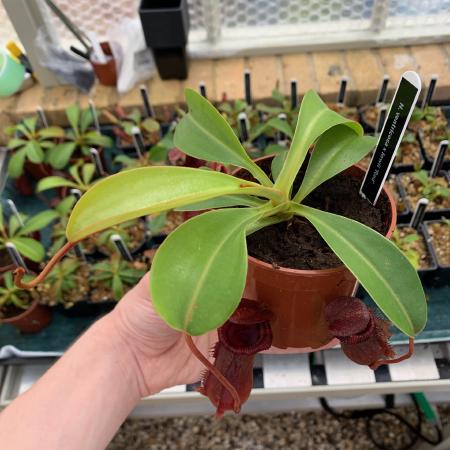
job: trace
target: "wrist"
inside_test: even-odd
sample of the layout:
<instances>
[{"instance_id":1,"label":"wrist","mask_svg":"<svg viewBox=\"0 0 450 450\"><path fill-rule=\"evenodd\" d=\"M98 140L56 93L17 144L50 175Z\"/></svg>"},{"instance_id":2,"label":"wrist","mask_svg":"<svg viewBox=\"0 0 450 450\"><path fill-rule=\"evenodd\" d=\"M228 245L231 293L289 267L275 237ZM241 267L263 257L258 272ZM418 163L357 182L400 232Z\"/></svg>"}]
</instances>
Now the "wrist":
<instances>
[{"instance_id":1,"label":"wrist","mask_svg":"<svg viewBox=\"0 0 450 450\"><path fill-rule=\"evenodd\" d=\"M143 379L137 359L133 350L132 345L116 319L113 310L94 324L88 332L93 334L88 339L95 339L113 364L114 370L114 376L117 377L117 382L126 387L131 397L137 402L142 398L146 388L143 384Z\"/></svg>"}]
</instances>

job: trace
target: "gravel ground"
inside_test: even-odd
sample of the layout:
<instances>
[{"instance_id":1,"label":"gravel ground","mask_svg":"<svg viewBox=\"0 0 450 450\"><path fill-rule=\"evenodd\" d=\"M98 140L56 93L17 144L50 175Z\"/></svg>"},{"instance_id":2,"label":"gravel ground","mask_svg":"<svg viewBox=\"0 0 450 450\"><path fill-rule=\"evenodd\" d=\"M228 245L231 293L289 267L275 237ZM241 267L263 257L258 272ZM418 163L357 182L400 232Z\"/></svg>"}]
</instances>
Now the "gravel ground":
<instances>
[{"instance_id":1,"label":"gravel ground","mask_svg":"<svg viewBox=\"0 0 450 450\"><path fill-rule=\"evenodd\" d=\"M350 420L336 419L324 412L316 412L300 413L294 412L281 414L226 416L221 421L215 421L212 417L198 416L156 419L129 420L124 423L107 450L220 450L225 449L244 450L369 450L378 448L369 440L364 419ZM384 439L384 445L394 449L410 442L408 432L396 419L384 415L374 423L373 430L375 439ZM450 405L438 407L443 425L450 423ZM401 408L394 410L412 422L416 416L413 408ZM424 432L433 439L433 434L426 425Z\"/></svg>"}]
</instances>

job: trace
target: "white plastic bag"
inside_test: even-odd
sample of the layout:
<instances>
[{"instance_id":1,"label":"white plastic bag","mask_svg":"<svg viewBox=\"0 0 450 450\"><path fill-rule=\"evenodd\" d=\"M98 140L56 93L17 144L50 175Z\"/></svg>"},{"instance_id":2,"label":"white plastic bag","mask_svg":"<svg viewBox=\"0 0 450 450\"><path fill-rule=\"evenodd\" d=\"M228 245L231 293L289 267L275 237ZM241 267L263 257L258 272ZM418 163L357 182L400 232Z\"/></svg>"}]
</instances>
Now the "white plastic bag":
<instances>
[{"instance_id":1,"label":"white plastic bag","mask_svg":"<svg viewBox=\"0 0 450 450\"><path fill-rule=\"evenodd\" d=\"M151 78L156 73L156 68L151 50L147 48L140 20L136 19L126 19L109 31L109 41L114 43L120 45L122 59L120 68L118 75L117 89L119 93L124 93L132 89L138 83Z\"/></svg>"}]
</instances>

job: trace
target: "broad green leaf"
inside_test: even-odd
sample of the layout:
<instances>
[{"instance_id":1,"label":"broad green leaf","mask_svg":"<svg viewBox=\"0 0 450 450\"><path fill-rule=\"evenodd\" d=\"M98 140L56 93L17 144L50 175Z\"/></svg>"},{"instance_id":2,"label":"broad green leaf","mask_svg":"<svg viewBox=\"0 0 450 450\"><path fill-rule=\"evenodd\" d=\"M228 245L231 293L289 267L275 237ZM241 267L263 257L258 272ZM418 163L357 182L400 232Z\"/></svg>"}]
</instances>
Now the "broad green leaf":
<instances>
[{"instance_id":1,"label":"broad green leaf","mask_svg":"<svg viewBox=\"0 0 450 450\"><path fill-rule=\"evenodd\" d=\"M256 110L259 111L264 112L268 114L274 115L278 115L278 114L283 112L283 109L279 107L273 107L262 103L258 103L257 105L256 103Z\"/></svg>"},{"instance_id":2,"label":"broad green leaf","mask_svg":"<svg viewBox=\"0 0 450 450\"><path fill-rule=\"evenodd\" d=\"M74 188L78 189L78 185L72 181L58 176L51 176L43 179L38 182L37 187L37 192L42 192L46 190L56 188L63 187L67 187Z\"/></svg>"},{"instance_id":3,"label":"broad green leaf","mask_svg":"<svg viewBox=\"0 0 450 450\"><path fill-rule=\"evenodd\" d=\"M8 175L12 178L18 178L23 173L23 169L26 153L26 148L22 148L14 153L10 158L8 165Z\"/></svg>"},{"instance_id":4,"label":"broad green leaf","mask_svg":"<svg viewBox=\"0 0 450 450\"><path fill-rule=\"evenodd\" d=\"M300 202L312 191L321 184L359 161L373 149L376 143L377 139L371 136L359 136L350 128L344 125L338 125L329 130L322 135L317 142L313 151L302 183L298 192L294 197L294 201Z\"/></svg>"},{"instance_id":5,"label":"broad green leaf","mask_svg":"<svg viewBox=\"0 0 450 450\"><path fill-rule=\"evenodd\" d=\"M28 143L28 140L16 138L13 138L9 140L7 146L8 149L15 149L23 146Z\"/></svg>"},{"instance_id":6,"label":"broad green leaf","mask_svg":"<svg viewBox=\"0 0 450 450\"><path fill-rule=\"evenodd\" d=\"M68 164L71 157L76 148L77 144L74 142L64 142L66 143L57 144L52 148L48 150L47 155L48 162L53 168L60 169L64 168Z\"/></svg>"},{"instance_id":7,"label":"broad green leaf","mask_svg":"<svg viewBox=\"0 0 450 450\"><path fill-rule=\"evenodd\" d=\"M149 214L169 210L183 205L229 194L255 194L255 189L260 186L219 172L180 167L167 167L161 166L131 169L111 176L101 180L88 190L76 204L69 220L67 228L67 237L72 242L80 240L91 234L122 222ZM246 187L240 187L242 182Z\"/></svg>"},{"instance_id":8,"label":"broad green leaf","mask_svg":"<svg viewBox=\"0 0 450 450\"><path fill-rule=\"evenodd\" d=\"M150 285L153 307L172 328L194 335L201 335L222 325L230 316L239 304L245 286L247 269L246 228L260 217L261 213L257 209L248 208L211 211L195 217L181 225L167 237L158 250L152 263Z\"/></svg>"},{"instance_id":9,"label":"broad green leaf","mask_svg":"<svg viewBox=\"0 0 450 450\"><path fill-rule=\"evenodd\" d=\"M195 211L211 209L230 207L237 206L260 206L264 204L264 202L254 197L242 195L227 195L215 198L201 202L198 202L181 207L175 209L178 211Z\"/></svg>"},{"instance_id":10,"label":"broad green leaf","mask_svg":"<svg viewBox=\"0 0 450 450\"><path fill-rule=\"evenodd\" d=\"M32 133L34 133L36 129L37 120L37 116L31 116L33 117L29 117L22 120L24 121L22 122L27 129Z\"/></svg>"},{"instance_id":11,"label":"broad green leaf","mask_svg":"<svg viewBox=\"0 0 450 450\"><path fill-rule=\"evenodd\" d=\"M41 262L45 256L45 252L44 248L41 243L33 239L26 237L15 237L10 240L16 247L20 254L31 260L35 262Z\"/></svg>"},{"instance_id":12,"label":"broad green leaf","mask_svg":"<svg viewBox=\"0 0 450 450\"><path fill-rule=\"evenodd\" d=\"M294 137L284 166L276 182L275 187L285 192L289 191L302 164L305 158L309 148L317 139L323 133L334 126L344 124L354 130L356 134L363 135L363 130L361 125L348 119L329 109L326 105L314 91L310 90L304 96L301 105Z\"/></svg>"},{"instance_id":13,"label":"broad green leaf","mask_svg":"<svg viewBox=\"0 0 450 450\"><path fill-rule=\"evenodd\" d=\"M52 138L63 138L64 136L64 129L60 127L56 126L52 126L50 127L44 128L40 130L39 131L38 133L40 137L45 139Z\"/></svg>"},{"instance_id":14,"label":"broad green leaf","mask_svg":"<svg viewBox=\"0 0 450 450\"><path fill-rule=\"evenodd\" d=\"M149 161L152 162L164 162L167 160L168 156L168 151L169 151L166 147L158 145L154 145L156 146L151 147L149 151Z\"/></svg>"},{"instance_id":15,"label":"broad green leaf","mask_svg":"<svg viewBox=\"0 0 450 450\"><path fill-rule=\"evenodd\" d=\"M114 274L112 278L112 284L111 286L114 298L117 301L121 299L124 293L122 280L121 279L119 275Z\"/></svg>"},{"instance_id":16,"label":"broad green leaf","mask_svg":"<svg viewBox=\"0 0 450 450\"><path fill-rule=\"evenodd\" d=\"M360 223L344 217L301 205L294 205L295 213L304 217L309 220L334 252L355 276L387 317L405 334L412 337L423 329L426 323L427 315L426 299L420 280L416 271L405 256L400 252L394 244L375 231Z\"/></svg>"},{"instance_id":17,"label":"broad green leaf","mask_svg":"<svg viewBox=\"0 0 450 450\"><path fill-rule=\"evenodd\" d=\"M71 166L70 166L68 172L69 170L69 173L75 182L82 186L83 182L80 176L79 170L80 166L80 164L75 164Z\"/></svg>"},{"instance_id":18,"label":"broad green leaf","mask_svg":"<svg viewBox=\"0 0 450 450\"><path fill-rule=\"evenodd\" d=\"M148 132L149 133L151 133L159 131L160 127L159 123L154 119L149 117L150 118L147 118L141 122L141 128Z\"/></svg>"},{"instance_id":19,"label":"broad green leaf","mask_svg":"<svg viewBox=\"0 0 450 450\"><path fill-rule=\"evenodd\" d=\"M58 213L61 216L65 216L69 214L73 207L76 202L76 200L75 196L71 195L69 195L63 199L56 205L55 209Z\"/></svg>"},{"instance_id":20,"label":"broad green leaf","mask_svg":"<svg viewBox=\"0 0 450 450\"><path fill-rule=\"evenodd\" d=\"M281 145L277 144L269 144L264 150L263 154L264 156L281 153L286 152L287 150L286 146Z\"/></svg>"},{"instance_id":21,"label":"broad green leaf","mask_svg":"<svg viewBox=\"0 0 450 450\"><path fill-rule=\"evenodd\" d=\"M44 153L40 145L37 141L33 140L27 143L25 147L27 158L32 162L38 164L43 162L44 158Z\"/></svg>"},{"instance_id":22,"label":"broad green leaf","mask_svg":"<svg viewBox=\"0 0 450 450\"><path fill-rule=\"evenodd\" d=\"M148 225L147 225L149 230L152 234L156 234L163 230L167 220L167 214L168 213L164 212L162 213L157 215L153 215L149 218Z\"/></svg>"},{"instance_id":23,"label":"broad green leaf","mask_svg":"<svg viewBox=\"0 0 450 450\"><path fill-rule=\"evenodd\" d=\"M175 146L191 156L209 161L220 162L227 165L231 164L248 170L261 182L267 185L272 184L266 175L250 158L228 123L209 101L192 89L185 89L186 100L189 108L189 113L185 115L176 127L174 141Z\"/></svg>"},{"instance_id":24,"label":"broad green leaf","mask_svg":"<svg viewBox=\"0 0 450 450\"><path fill-rule=\"evenodd\" d=\"M73 104L66 108L66 114L71 127L74 134L77 136L79 135L79 128L80 112L80 108L77 104Z\"/></svg>"},{"instance_id":25,"label":"broad green leaf","mask_svg":"<svg viewBox=\"0 0 450 450\"><path fill-rule=\"evenodd\" d=\"M274 128L279 131L280 131L285 134L290 138L294 137L293 136L293 131L291 127L287 121L279 118L277 117L273 117L275 118L271 118L267 123L267 126L270 127Z\"/></svg>"},{"instance_id":26,"label":"broad green leaf","mask_svg":"<svg viewBox=\"0 0 450 450\"><path fill-rule=\"evenodd\" d=\"M109 148L113 146L113 142L111 138L107 136L100 134L96 131L90 131L84 134L84 140L87 146L97 146L102 147Z\"/></svg>"},{"instance_id":27,"label":"broad green leaf","mask_svg":"<svg viewBox=\"0 0 450 450\"><path fill-rule=\"evenodd\" d=\"M24 225L20 230L20 235L25 235L44 228L51 222L59 217L58 213L53 210L45 210L31 217L26 221Z\"/></svg>"},{"instance_id":28,"label":"broad green leaf","mask_svg":"<svg viewBox=\"0 0 450 450\"><path fill-rule=\"evenodd\" d=\"M80 130L81 134L84 134L88 128L93 122L94 118L90 107L88 107L81 112L80 123Z\"/></svg>"},{"instance_id":29,"label":"broad green leaf","mask_svg":"<svg viewBox=\"0 0 450 450\"><path fill-rule=\"evenodd\" d=\"M284 94L277 89L273 89L272 92L272 98L278 102L282 104L284 103L285 98Z\"/></svg>"},{"instance_id":30,"label":"broad green leaf","mask_svg":"<svg viewBox=\"0 0 450 450\"><path fill-rule=\"evenodd\" d=\"M284 152L280 152L273 158L271 166L271 171L273 180L276 181L279 176L287 158L288 154L288 153L287 149L284 149Z\"/></svg>"},{"instance_id":31,"label":"broad green leaf","mask_svg":"<svg viewBox=\"0 0 450 450\"><path fill-rule=\"evenodd\" d=\"M91 182L94 175L96 169L94 164L87 163L82 166L82 177L83 183L87 185Z\"/></svg>"}]
</instances>

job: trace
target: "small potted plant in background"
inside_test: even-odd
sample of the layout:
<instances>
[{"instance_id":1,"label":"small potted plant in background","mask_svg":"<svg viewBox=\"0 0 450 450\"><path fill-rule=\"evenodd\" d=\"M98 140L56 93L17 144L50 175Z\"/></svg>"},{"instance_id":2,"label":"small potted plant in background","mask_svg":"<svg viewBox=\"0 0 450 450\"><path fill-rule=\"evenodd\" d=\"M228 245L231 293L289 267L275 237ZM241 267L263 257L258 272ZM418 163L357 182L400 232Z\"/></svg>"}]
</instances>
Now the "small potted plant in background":
<instances>
[{"instance_id":1,"label":"small potted plant in background","mask_svg":"<svg viewBox=\"0 0 450 450\"><path fill-rule=\"evenodd\" d=\"M30 177L37 180L52 174L52 169L48 163L48 156L49 152L56 144L58 139L64 138L64 129L55 126L40 128L36 125L38 120L37 116L33 116L25 119L17 125L6 129L6 133L11 136L6 147L12 152L8 164L8 175L12 178L16 179L16 185L19 191L23 195L32 195L33 193Z\"/></svg>"},{"instance_id":2,"label":"small potted plant in background","mask_svg":"<svg viewBox=\"0 0 450 450\"><path fill-rule=\"evenodd\" d=\"M4 221L3 216L3 209L0 204L0 250L2 254L6 254L6 244L10 242L14 244L19 253L25 258L25 263L33 269L38 270L38 264L44 260L45 256L45 250L40 240L40 235L39 231L46 227L59 216L55 211L49 210L43 211L33 216L28 216L20 213L20 219L13 214L10 216L7 225Z\"/></svg>"},{"instance_id":3,"label":"small potted plant in background","mask_svg":"<svg viewBox=\"0 0 450 450\"><path fill-rule=\"evenodd\" d=\"M90 279L92 284L91 299L95 302L104 302L110 300L119 301L128 290L135 285L146 272L146 266L138 261L124 261L118 253L112 255L109 259L98 262L92 266L92 272Z\"/></svg>"},{"instance_id":4,"label":"small potted plant in background","mask_svg":"<svg viewBox=\"0 0 450 450\"><path fill-rule=\"evenodd\" d=\"M156 144L160 139L160 125L158 121L151 117L143 117L139 108L135 108L128 114L126 114L122 107L118 106L115 109L115 115L106 110L103 111L103 114L113 126L113 131L117 138L116 147L128 153L134 153L135 149L133 145L133 135L132 130L134 127L138 127L144 139L144 144L148 146Z\"/></svg>"},{"instance_id":5,"label":"small potted plant in background","mask_svg":"<svg viewBox=\"0 0 450 450\"><path fill-rule=\"evenodd\" d=\"M434 285L438 286L441 285L450 285L450 219L441 218L443 219L432 221L428 221L424 223L424 231L428 242L430 242L432 248L438 265L438 270L436 275L433 280Z\"/></svg>"},{"instance_id":6,"label":"small potted plant in background","mask_svg":"<svg viewBox=\"0 0 450 450\"><path fill-rule=\"evenodd\" d=\"M48 162L54 169L62 169L66 167L69 162L77 159L90 160L91 157L90 148L94 147L100 152L105 148L112 147L113 143L111 138L98 132L97 130L91 129L94 119L91 108L81 109L78 105L74 104L66 108L66 114L70 127L65 133L63 141L50 149L48 153Z\"/></svg>"},{"instance_id":7,"label":"small potted plant in background","mask_svg":"<svg viewBox=\"0 0 450 450\"><path fill-rule=\"evenodd\" d=\"M431 271L435 271L437 267L433 253L423 233L421 228L417 230L408 226L399 226L393 231L392 240L397 247L401 250L410 262L418 271L423 282L428 281L428 275Z\"/></svg>"},{"instance_id":8,"label":"small potted plant in background","mask_svg":"<svg viewBox=\"0 0 450 450\"><path fill-rule=\"evenodd\" d=\"M201 211L212 209L185 222L169 235L158 249L151 267L151 294L154 308L170 326L185 333L186 343L208 369L202 390L215 404L219 415L229 408L237 412L250 393L252 358L260 351L274 345L280 348L295 347L308 351L340 341L355 351L345 351L360 363L375 368L381 364L399 361L411 355L413 338L424 327L426 320L426 301L417 273L398 248L381 234L389 235L395 224L395 207L386 189L375 208L359 196L358 191L364 172L353 165L372 149L376 139L364 135L361 126L328 109L313 91L306 92L301 106L295 134L289 151L254 163L222 116L202 95L188 89L186 95L189 111L177 126L174 143L184 152L196 158L239 167L240 171L233 176L209 170L180 167L146 167L123 172L97 182L76 204L67 225L68 242L42 273L31 282L22 283L23 270L17 269L16 284L31 288L41 281L55 262L84 238L115 224L141 216L193 204ZM284 268L274 261L267 263L247 254L247 246L264 248L272 244L267 238L280 242L295 243L298 256L314 252L320 260L313 269ZM408 354L392 359L387 322L377 317L360 302L350 298L357 278L391 322L411 338ZM195 346L192 337L218 328L219 342L214 351L215 361L214 367ZM336 324L334 320L340 310L339 303L348 309L347 321ZM355 357L363 342L368 350ZM336 315L330 312L329 305L337 303ZM376 231L354 219L362 220L380 231ZM314 143L314 149L308 159L308 151ZM247 300L241 302L245 287ZM308 244L312 239L318 248ZM377 217L373 223L368 217Z\"/></svg>"},{"instance_id":9,"label":"small potted plant in background","mask_svg":"<svg viewBox=\"0 0 450 450\"><path fill-rule=\"evenodd\" d=\"M23 333L34 333L40 331L50 323L52 316L50 309L43 305L39 305L39 296L37 291L32 291L20 289L14 285L12 272L7 272L2 275L0 283L0 323L13 325Z\"/></svg>"},{"instance_id":10,"label":"small potted plant in background","mask_svg":"<svg viewBox=\"0 0 450 450\"><path fill-rule=\"evenodd\" d=\"M449 212L450 206L450 193L448 176L445 172L441 172L440 176L434 177L430 177L428 172L424 170L411 173L403 173L398 175L399 184L404 191L405 201L410 210L414 210L419 199L425 197L430 201L427 210L426 217L430 219L438 218Z\"/></svg>"}]
</instances>

